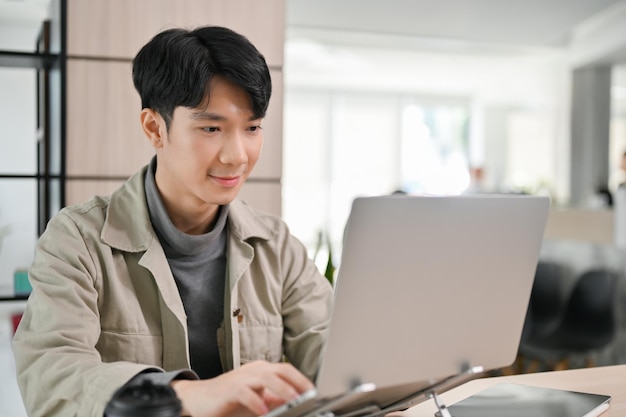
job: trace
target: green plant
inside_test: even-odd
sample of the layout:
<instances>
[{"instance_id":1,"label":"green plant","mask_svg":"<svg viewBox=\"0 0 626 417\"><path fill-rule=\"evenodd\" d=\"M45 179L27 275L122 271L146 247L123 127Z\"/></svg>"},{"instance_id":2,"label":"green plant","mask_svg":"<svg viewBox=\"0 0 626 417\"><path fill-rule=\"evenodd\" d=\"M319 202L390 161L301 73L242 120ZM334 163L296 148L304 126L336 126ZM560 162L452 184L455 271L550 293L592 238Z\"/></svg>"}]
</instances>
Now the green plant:
<instances>
[{"instance_id":1,"label":"green plant","mask_svg":"<svg viewBox=\"0 0 626 417\"><path fill-rule=\"evenodd\" d=\"M11 230L11 226L7 224L8 225L1 226L0 229L0 251L1 253L2 249L3 240L10 234Z\"/></svg>"},{"instance_id":2,"label":"green plant","mask_svg":"<svg viewBox=\"0 0 626 417\"><path fill-rule=\"evenodd\" d=\"M318 237L314 257L315 261L322 251L325 246L327 253L327 257L323 274L332 286L334 286L336 268L334 264L332 251L332 247L329 235L321 230L318 233Z\"/></svg>"}]
</instances>

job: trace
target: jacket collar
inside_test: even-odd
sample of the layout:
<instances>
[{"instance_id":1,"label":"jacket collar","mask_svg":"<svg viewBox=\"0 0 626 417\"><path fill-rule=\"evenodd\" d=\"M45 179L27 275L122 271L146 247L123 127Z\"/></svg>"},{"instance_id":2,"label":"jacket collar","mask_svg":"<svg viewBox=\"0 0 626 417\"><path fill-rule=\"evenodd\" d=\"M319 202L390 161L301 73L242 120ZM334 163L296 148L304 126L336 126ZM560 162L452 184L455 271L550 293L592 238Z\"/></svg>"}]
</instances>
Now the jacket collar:
<instances>
[{"instance_id":1,"label":"jacket collar","mask_svg":"<svg viewBox=\"0 0 626 417\"><path fill-rule=\"evenodd\" d=\"M121 187L112 194L107 209L106 218L102 230L101 237L104 242L114 248L129 252L136 252L145 251L157 237L151 225L144 189L144 180L148 167L146 166L135 174Z\"/></svg>"},{"instance_id":2,"label":"jacket collar","mask_svg":"<svg viewBox=\"0 0 626 417\"><path fill-rule=\"evenodd\" d=\"M147 165L135 174L121 187L111 195L106 217L101 234L102 241L117 249L129 252L138 252L147 250L157 237L151 224L145 196L144 180L148 167ZM267 215L257 212L246 203L236 198L230 205L229 212L229 230L239 240L243 241L253 238L268 240L275 234Z\"/></svg>"},{"instance_id":3,"label":"jacket collar","mask_svg":"<svg viewBox=\"0 0 626 417\"><path fill-rule=\"evenodd\" d=\"M274 229L271 225L268 216L255 210L244 201L236 199L230 204L229 213L229 229L232 234L240 240L243 241L254 238L269 240L275 233Z\"/></svg>"}]
</instances>

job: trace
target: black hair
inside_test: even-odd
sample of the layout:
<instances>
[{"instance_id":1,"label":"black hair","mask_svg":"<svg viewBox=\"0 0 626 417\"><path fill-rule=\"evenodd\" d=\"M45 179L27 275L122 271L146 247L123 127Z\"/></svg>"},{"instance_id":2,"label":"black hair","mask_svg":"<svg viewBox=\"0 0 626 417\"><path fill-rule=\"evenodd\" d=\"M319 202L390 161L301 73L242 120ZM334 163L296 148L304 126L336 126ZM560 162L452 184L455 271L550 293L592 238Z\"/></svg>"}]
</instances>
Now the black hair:
<instances>
[{"instance_id":1,"label":"black hair","mask_svg":"<svg viewBox=\"0 0 626 417\"><path fill-rule=\"evenodd\" d=\"M133 60L133 82L141 98L142 108L151 108L160 114L164 119L168 128L175 108L179 106L196 108L209 98L209 83L214 76L220 76L246 91L249 97L252 111L255 118L265 117L271 93L271 80L269 70L264 57L247 38L227 28L216 26L208 26L189 30L179 28L166 30L153 37L139 52Z\"/></svg>"}]
</instances>

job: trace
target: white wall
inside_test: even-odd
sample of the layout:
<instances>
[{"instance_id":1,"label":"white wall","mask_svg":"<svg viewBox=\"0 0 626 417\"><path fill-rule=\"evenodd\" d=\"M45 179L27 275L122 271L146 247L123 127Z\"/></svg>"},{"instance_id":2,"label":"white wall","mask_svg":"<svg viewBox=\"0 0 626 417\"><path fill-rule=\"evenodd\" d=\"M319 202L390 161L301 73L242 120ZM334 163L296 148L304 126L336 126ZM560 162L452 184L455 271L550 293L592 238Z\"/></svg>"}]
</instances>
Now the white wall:
<instances>
[{"instance_id":1,"label":"white wall","mask_svg":"<svg viewBox=\"0 0 626 417\"><path fill-rule=\"evenodd\" d=\"M421 98L426 101L467 103L471 116L471 127L469 156L471 164L483 166L485 174L484 189L496 191L519 191L551 193L554 206L567 201L569 189L569 122L571 74L565 49L440 51L426 49L364 46L354 42L342 45L340 40L308 33L288 32L285 54L285 83L286 97L284 141L283 214L295 234L311 247L317 228L327 228L337 248L341 243L341 228L350 207L328 210L338 200L347 196L337 196L337 181L326 183L327 190L323 190L324 176L336 174L336 169L326 166L327 161L314 158L317 154L305 150L312 147L331 148L331 144L324 144L335 133L322 125L334 126L340 117L329 100L330 113L321 118L319 106L310 100L306 106L302 93L297 101L290 98L293 92L309 91L313 94L322 91L360 93L365 97L390 95ZM344 152L340 164L356 169L369 164L372 170L380 166L380 160L391 152L400 152L397 143L387 138L395 136L391 129L380 134L375 153L368 151L373 142L362 133L363 140L348 140L354 148L354 153ZM381 98L379 115L368 113L351 129L354 137L359 129L377 130L392 106ZM386 172L376 171L369 184L369 194L381 194L381 189L374 180L394 177L393 166ZM367 194L368 190L359 188L358 194ZM350 181L354 192L358 181ZM310 183L299 179L311 177ZM303 205L309 213L303 216ZM320 169L320 175L310 175ZM333 138L344 140L345 135Z\"/></svg>"},{"instance_id":2,"label":"white wall","mask_svg":"<svg viewBox=\"0 0 626 417\"><path fill-rule=\"evenodd\" d=\"M474 103L474 112L481 114L480 120L482 124L473 140L479 142L484 155L474 155L478 159L484 158L487 180L492 187L503 189L516 185L520 178L527 178L524 188L536 188L540 182L547 182L558 200L566 201L568 190L568 159L570 69L566 51L558 49L496 51L440 52L425 50L404 50L389 48L373 48L317 42L309 36L300 36L296 33L289 36L286 49L285 88L338 89L364 91L404 92L427 96L463 98Z\"/></svg>"}]
</instances>

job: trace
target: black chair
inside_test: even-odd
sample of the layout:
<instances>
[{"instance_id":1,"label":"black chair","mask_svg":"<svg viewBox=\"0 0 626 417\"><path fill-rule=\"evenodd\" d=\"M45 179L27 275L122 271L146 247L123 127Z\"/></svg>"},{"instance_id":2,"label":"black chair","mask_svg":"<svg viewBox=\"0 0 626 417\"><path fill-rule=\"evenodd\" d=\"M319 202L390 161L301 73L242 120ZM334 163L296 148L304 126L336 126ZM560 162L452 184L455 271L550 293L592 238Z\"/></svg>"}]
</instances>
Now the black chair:
<instances>
[{"instance_id":1,"label":"black chair","mask_svg":"<svg viewBox=\"0 0 626 417\"><path fill-rule=\"evenodd\" d=\"M552 261L540 260L537 265L520 343L520 346L526 345L526 341L531 341L544 336L554 331L561 321L564 312L566 299L564 294L565 280L565 270L564 265ZM527 369L525 365L526 359L519 354L514 364L510 367L503 369L503 374L511 374L529 372L534 372L539 362L532 362L532 367Z\"/></svg>"},{"instance_id":2,"label":"black chair","mask_svg":"<svg viewBox=\"0 0 626 417\"><path fill-rule=\"evenodd\" d=\"M605 347L612 341L616 331L615 299L618 276L612 271L596 269L584 272L577 280L567 302L561 319L551 331L538 332L530 331L520 343L519 355L522 360L531 361L531 365L528 372L533 371L540 363L547 370L569 369L569 362L573 355L577 355L585 360L585 366L593 366L591 354L600 349Z\"/></svg>"},{"instance_id":3,"label":"black chair","mask_svg":"<svg viewBox=\"0 0 626 417\"><path fill-rule=\"evenodd\" d=\"M564 269L563 265L553 262L547 261L540 261L537 266L534 279L522 336L522 340L537 337L552 332L558 325L561 320L565 305L565 298L563 294L564 282Z\"/></svg>"}]
</instances>

